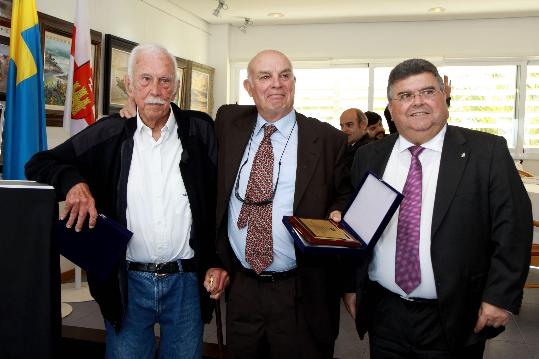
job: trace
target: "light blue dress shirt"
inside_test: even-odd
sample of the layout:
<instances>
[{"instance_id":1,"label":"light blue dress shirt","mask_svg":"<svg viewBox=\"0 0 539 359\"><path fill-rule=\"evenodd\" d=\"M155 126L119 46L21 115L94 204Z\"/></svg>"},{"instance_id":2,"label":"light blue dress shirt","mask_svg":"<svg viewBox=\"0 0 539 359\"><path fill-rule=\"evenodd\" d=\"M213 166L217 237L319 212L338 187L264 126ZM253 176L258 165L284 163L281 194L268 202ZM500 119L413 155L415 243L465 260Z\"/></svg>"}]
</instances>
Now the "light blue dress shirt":
<instances>
[{"instance_id":1,"label":"light blue dress shirt","mask_svg":"<svg viewBox=\"0 0 539 359\"><path fill-rule=\"evenodd\" d=\"M283 215L292 215L295 189L297 161L298 131L294 109L288 115L273 123L278 130L271 136L274 158L273 181L273 187L279 177L279 180L272 206L273 263L264 271L286 271L296 267L296 261L293 240L282 222ZM251 267L245 258L247 226L239 230L237 223L243 203L236 198L234 184L230 198L228 217L228 233L232 249L243 266L250 269ZM247 145L239 167L247 160L246 164L238 174L239 180L239 187L238 191L241 197L245 198L246 189L255 155L264 135L263 126L270 123L259 115L251 138L250 145ZM281 159L280 173L278 177L279 168L279 159Z\"/></svg>"}]
</instances>

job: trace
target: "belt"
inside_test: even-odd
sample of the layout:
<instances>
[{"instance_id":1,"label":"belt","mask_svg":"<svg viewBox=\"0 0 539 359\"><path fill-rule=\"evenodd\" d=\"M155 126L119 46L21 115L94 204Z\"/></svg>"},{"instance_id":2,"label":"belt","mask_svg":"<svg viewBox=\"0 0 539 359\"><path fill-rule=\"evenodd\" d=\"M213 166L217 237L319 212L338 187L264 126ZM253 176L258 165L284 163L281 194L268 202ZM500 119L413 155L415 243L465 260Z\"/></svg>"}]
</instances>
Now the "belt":
<instances>
[{"instance_id":1,"label":"belt","mask_svg":"<svg viewBox=\"0 0 539 359\"><path fill-rule=\"evenodd\" d=\"M128 270L145 272L149 272L159 274L171 274L181 272L196 272L196 264L194 258L189 259L181 259L176 261L163 263L150 263L128 262Z\"/></svg>"},{"instance_id":2,"label":"belt","mask_svg":"<svg viewBox=\"0 0 539 359\"><path fill-rule=\"evenodd\" d=\"M261 282L273 282L290 278L296 275L298 269L294 268L287 271L279 272L268 271L264 271L258 274L253 270L242 267L242 272L248 276L257 280Z\"/></svg>"},{"instance_id":3,"label":"belt","mask_svg":"<svg viewBox=\"0 0 539 359\"><path fill-rule=\"evenodd\" d=\"M381 285L377 282L372 282L371 280L371 288L372 288L377 292L384 295L390 296L397 297L402 300L409 302L420 303L428 303L433 304L438 303L438 299L434 299L415 297L405 297L391 291L387 289Z\"/></svg>"}]
</instances>

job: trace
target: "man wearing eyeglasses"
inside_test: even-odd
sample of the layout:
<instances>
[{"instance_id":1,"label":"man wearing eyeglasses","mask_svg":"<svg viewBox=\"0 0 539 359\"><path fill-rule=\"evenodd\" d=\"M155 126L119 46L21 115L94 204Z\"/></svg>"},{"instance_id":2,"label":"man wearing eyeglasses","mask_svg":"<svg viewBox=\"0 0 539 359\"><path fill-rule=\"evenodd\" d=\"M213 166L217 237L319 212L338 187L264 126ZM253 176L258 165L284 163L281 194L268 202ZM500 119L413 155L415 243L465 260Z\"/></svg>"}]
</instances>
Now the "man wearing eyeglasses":
<instances>
[{"instance_id":1,"label":"man wearing eyeglasses","mask_svg":"<svg viewBox=\"0 0 539 359\"><path fill-rule=\"evenodd\" d=\"M356 325L361 338L368 330L371 358L482 358L486 340L500 333L520 306L529 263L532 237L532 219L530 202L511 158L504 138L447 124L448 112L443 81L434 65L422 58L403 61L393 69L389 77L387 92L391 114L399 132L358 150L352 170L352 180L355 185L367 170L374 172L404 194L404 199L375 247L371 257L360 262L356 273L357 300ZM356 295L345 295L349 299Z\"/></svg>"},{"instance_id":2,"label":"man wearing eyeglasses","mask_svg":"<svg viewBox=\"0 0 539 359\"><path fill-rule=\"evenodd\" d=\"M347 143L344 134L327 124L293 111L295 79L291 63L285 55L277 51L267 50L256 55L248 64L248 78L244 82L244 87L255 102L255 106L224 105L219 109L216 119L216 134L219 147L218 158L217 243L218 253L231 277L227 307L227 344L230 358L332 358L334 343L338 333L340 285L339 261L332 257L309 257L295 250L291 237L282 223L283 215L295 215L310 218L331 218L338 220L350 194L349 179L344 158Z\"/></svg>"}]
</instances>

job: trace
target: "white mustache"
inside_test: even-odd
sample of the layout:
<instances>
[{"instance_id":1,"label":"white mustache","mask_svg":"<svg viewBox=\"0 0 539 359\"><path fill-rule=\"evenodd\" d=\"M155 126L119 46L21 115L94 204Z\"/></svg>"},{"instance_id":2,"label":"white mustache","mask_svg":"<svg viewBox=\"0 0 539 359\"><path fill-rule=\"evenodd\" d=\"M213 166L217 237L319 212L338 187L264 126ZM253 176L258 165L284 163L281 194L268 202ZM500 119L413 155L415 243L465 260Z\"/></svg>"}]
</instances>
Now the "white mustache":
<instances>
[{"instance_id":1,"label":"white mustache","mask_svg":"<svg viewBox=\"0 0 539 359\"><path fill-rule=\"evenodd\" d=\"M156 104L163 105L167 103L162 99L158 97L149 97L145 99L144 103L147 104Z\"/></svg>"}]
</instances>

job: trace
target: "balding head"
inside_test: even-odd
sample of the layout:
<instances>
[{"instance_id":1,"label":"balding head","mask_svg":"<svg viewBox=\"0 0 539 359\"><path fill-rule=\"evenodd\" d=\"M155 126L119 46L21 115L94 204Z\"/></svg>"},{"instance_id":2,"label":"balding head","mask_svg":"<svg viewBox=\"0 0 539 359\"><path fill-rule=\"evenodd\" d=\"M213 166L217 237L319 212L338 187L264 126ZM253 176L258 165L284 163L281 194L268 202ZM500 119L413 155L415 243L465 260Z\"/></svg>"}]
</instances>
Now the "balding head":
<instances>
[{"instance_id":1,"label":"balding head","mask_svg":"<svg viewBox=\"0 0 539 359\"><path fill-rule=\"evenodd\" d=\"M340 119L340 123L341 129L348 137L348 143L352 144L356 142L364 136L366 132L367 123L367 119L364 113L360 110L356 108L351 108L346 110L341 114Z\"/></svg>"},{"instance_id":2,"label":"balding head","mask_svg":"<svg viewBox=\"0 0 539 359\"><path fill-rule=\"evenodd\" d=\"M264 50L256 55L248 64L248 79L244 80L244 87L249 94L253 99L260 115L267 121L274 122L285 116L293 110L295 87L295 79L292 66L290 60L281 52L274 50Z\"/></svg>"}]
</instances>

